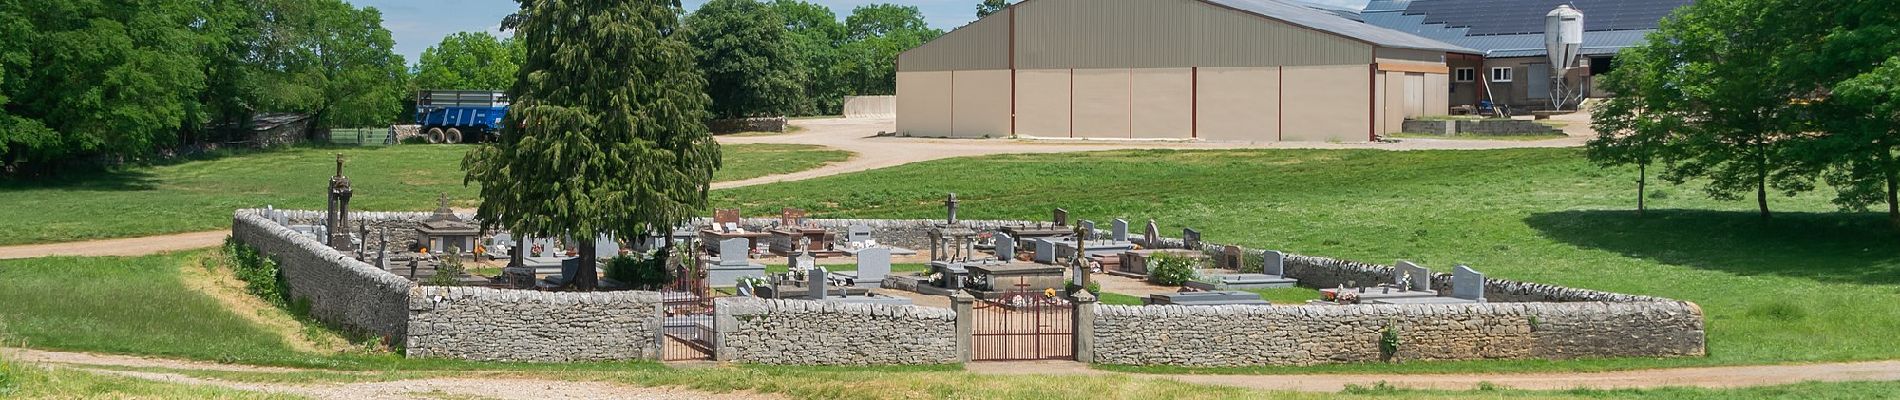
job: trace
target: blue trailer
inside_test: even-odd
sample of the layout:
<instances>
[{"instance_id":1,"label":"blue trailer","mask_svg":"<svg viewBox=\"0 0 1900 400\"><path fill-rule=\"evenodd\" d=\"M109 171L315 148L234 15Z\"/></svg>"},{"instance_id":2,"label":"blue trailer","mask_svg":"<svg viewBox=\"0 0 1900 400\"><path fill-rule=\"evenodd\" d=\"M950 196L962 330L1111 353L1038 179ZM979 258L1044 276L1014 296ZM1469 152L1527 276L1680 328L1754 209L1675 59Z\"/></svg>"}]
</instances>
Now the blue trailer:
<instances>
[{"instance_id":1,"label":"blue trailer","mask_svg":"<svg viewBox=\"0 0 1900 400\"><path fill-rule=\"evenodd\" d=\"M506 93L495 91L446 90L422 90L417 97L416 121L429 143L454 143L491 141L500 133L509 103Z\"/></svg>"}]
</instances>

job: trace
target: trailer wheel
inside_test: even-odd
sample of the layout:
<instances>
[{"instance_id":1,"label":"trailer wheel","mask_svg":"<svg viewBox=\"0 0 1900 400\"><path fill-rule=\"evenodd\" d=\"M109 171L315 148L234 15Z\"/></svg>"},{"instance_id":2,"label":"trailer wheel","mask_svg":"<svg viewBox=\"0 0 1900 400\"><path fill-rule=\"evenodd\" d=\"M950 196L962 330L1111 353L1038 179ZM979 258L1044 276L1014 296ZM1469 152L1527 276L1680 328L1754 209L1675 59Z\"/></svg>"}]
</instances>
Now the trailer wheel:
<instances>
[{"instance_id":1,"label":"trailer wheel","mask_svg":"<svg viewBox=\"0 0 1900 400\"><path fill-rule=\"evenodd\" d=\"M457 128L450 128L446 130L445 142L451 144L458 144L463 142L463 133Z\"/></svg>"},{"instance_id":2,"label":"trailer wheel","mask_svg":"<svg viewBox=\"0 0 1900 400\"><path fill-rule=\"evenodd\" d=\"M445 135L442 129L438 127L433 127L427 130L426 139L429 144L439 144L445 142Z\"/></svg>"}]
</instances>

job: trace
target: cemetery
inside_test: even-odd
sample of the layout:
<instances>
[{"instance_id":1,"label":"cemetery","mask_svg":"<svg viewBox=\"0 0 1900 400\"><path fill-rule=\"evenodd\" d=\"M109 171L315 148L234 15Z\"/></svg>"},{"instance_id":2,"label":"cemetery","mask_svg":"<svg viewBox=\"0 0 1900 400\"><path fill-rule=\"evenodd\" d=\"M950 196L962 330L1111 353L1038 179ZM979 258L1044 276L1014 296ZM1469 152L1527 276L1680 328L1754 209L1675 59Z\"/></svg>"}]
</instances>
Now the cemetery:
<instances>
[{"instance_id":1,"label":"cemetery","mask_svg":"<svg viewBox=\"0 0 1900 400\"><path fill-rule=\"evenodd\" d=\"M714 360L776 364L928 364L1017 359L1068 359L1109 364L1207 366L1288 365L1415 360L1700 356L1706 351L1702 313L1694 303L1487 278L1473 267L1458 265L1445 275L1404 259L1387 266L1210 243L1191 227L1170 239L1150 220L1137 236L1126 219L1112 219L1106 231L1056 208L1050 221L959 220L956 195L946 196L942 220L839 220L807 218L802 210L781 210L779 218L745 218L734 208L636 244L604 237L593 243L601 259L687 248L656 262L669 273L664 283L640 286L605 278L595 291L578 290L573 238L536 238L489 230L443 205L431 213L352 213L348 206L352 193L340 166L331 183L329 211L250 209L235 212L233 236L279 261L293 297L310 302L313 317L406 347L410 357L552 362L631 359ZM1139 278L1152 292L1140 306L1098 304L1089 284L1109 275ZM1320 290L1303 304L1271 304L1253 290L1298 286ZM477 276L449 265L468 255L507 263L498 276ZM927 272L893 273L893 257L928 257ZM1191 267L1189 279L1167 284L1157 269ZM767 273L767 257L783 258L784 272Z\"/></svg>"}]
</instances>

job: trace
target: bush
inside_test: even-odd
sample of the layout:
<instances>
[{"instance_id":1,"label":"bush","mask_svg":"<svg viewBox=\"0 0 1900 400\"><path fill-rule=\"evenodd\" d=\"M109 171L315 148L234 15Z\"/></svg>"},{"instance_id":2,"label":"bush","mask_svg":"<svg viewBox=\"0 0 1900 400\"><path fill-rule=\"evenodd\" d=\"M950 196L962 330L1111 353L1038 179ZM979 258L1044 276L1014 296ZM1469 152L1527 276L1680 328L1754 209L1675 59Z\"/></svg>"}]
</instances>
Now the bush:
<instances>
[{"instance_id":1,"label":"bush","mask_svg":"<svg viewBox=\"0 0 1900 400\"><path fill-rule=\"evenodd\" d=\"M1086 289L1091 295L1095 296L1099 299L1102 293L1100 283L1092 280L1087 285ZM1074 284L1073 280L1065 280L1064 285L1066 292L1072 295L1082 288Z\"/></svg>"},{"instance_id":2,"label":"bush","mask_svg":"<svg viewBox=\"0 0 1900 400\"><path fill-rule=\"evenodd\" d=\"M445 249L440 259L434 275L428 278L424 284L430 286L460 286L459 277L465 274L466 270L461 261L459 248L451 246Z\"/></svg>"},{"instance_id":3,"label":"bush","mask_svg":"<svg viewBox=\"0 0 1900 400\"><path fill-rule=\"evenodd\" d=\"M1156 253L1148 266L1149 280L1154 283L1165 286L1178 286L1194 279L1201 261L1195 258L1164 253Z\"/></svg>"},{"instance_id":4,"label":"bush","mask_svg":"<svg viewBox=\"0 0 1900 400\"><path fill-rule=\"evenodd\" d=\"M246 284L246 291L280 308L287 307L289 294L287 286L282 280L278 264L260 253L254 248L240 242L233 237L227 237L224 248L228 263L234 270L234 275Z\"/></svg>"},{"instance_id":5,"label":"bush","mask_svg":"<svg viewBox=\"0 0 1900 400\"><path fill-rule=\"evenodd\" d=\"M671 281L667 262L671 253L670 249L664 249L657 252L614 257L607 262L605 273L606 278L629 285L632 289L643 290L656 290L661 288Z\"/></svg>"}]
</instances>

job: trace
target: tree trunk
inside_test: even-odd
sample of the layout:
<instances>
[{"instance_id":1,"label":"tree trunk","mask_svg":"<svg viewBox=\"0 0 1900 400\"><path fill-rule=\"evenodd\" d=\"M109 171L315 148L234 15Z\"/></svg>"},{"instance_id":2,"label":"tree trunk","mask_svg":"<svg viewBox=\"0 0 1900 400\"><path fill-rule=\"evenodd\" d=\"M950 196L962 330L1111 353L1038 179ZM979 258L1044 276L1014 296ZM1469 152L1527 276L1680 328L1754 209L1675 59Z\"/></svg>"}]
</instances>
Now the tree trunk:
<instances>
[{"instance_id":1,"label":"tree trunk","mask_svg":"<svg viewBox=\"0 0 1900 400\"><path fill-rule=\"evenodd\" d=\"M1768 206L1767 197L1766 182L1768 178L1767 159L1768 158L1766 144L1756 143L1757 191L1757 199L1760 216L1763 220L1767 220L1771 218L1771 214Z\"/></svg>"},{"instance_id":2,"label":"tree trunk","mask_svg":"<svg viewBox=\"0 0 1900 400\"><path fill-rule=\"evenodd\" d=\"M1888 205L1888 210L1890 222L1895 228L1900 228L1900 171L1897 171L1897 167L1894 163L1891 155L1887 149L1881 152L1884 163L1886 186L1886 201Z\"/></svg>"},{"instance_id":3,"label":"tree trunk","mask_svg":"<svg viewBox=\"0 0 1900 400\"><path fill-rule=\"evenodd\" d=\"M577 289L583 291L594 291L598 284L598 280L596 247L592 240L584 240L580 242L578 254L580 258L578 271L574 282Z\"/></svg>"},{"instance_id":4,"label":"tree trunk","mask_svg":"<svg viewBox=\"0 0 1900 400\"><path fill-rule=\"evenodd\" d=\"M1639 163L1639 173L1638 208L1638 215L1641 216L1645 215L1646 211L1646 176L1647 162Z\"/></svg>"}]
</instances>

